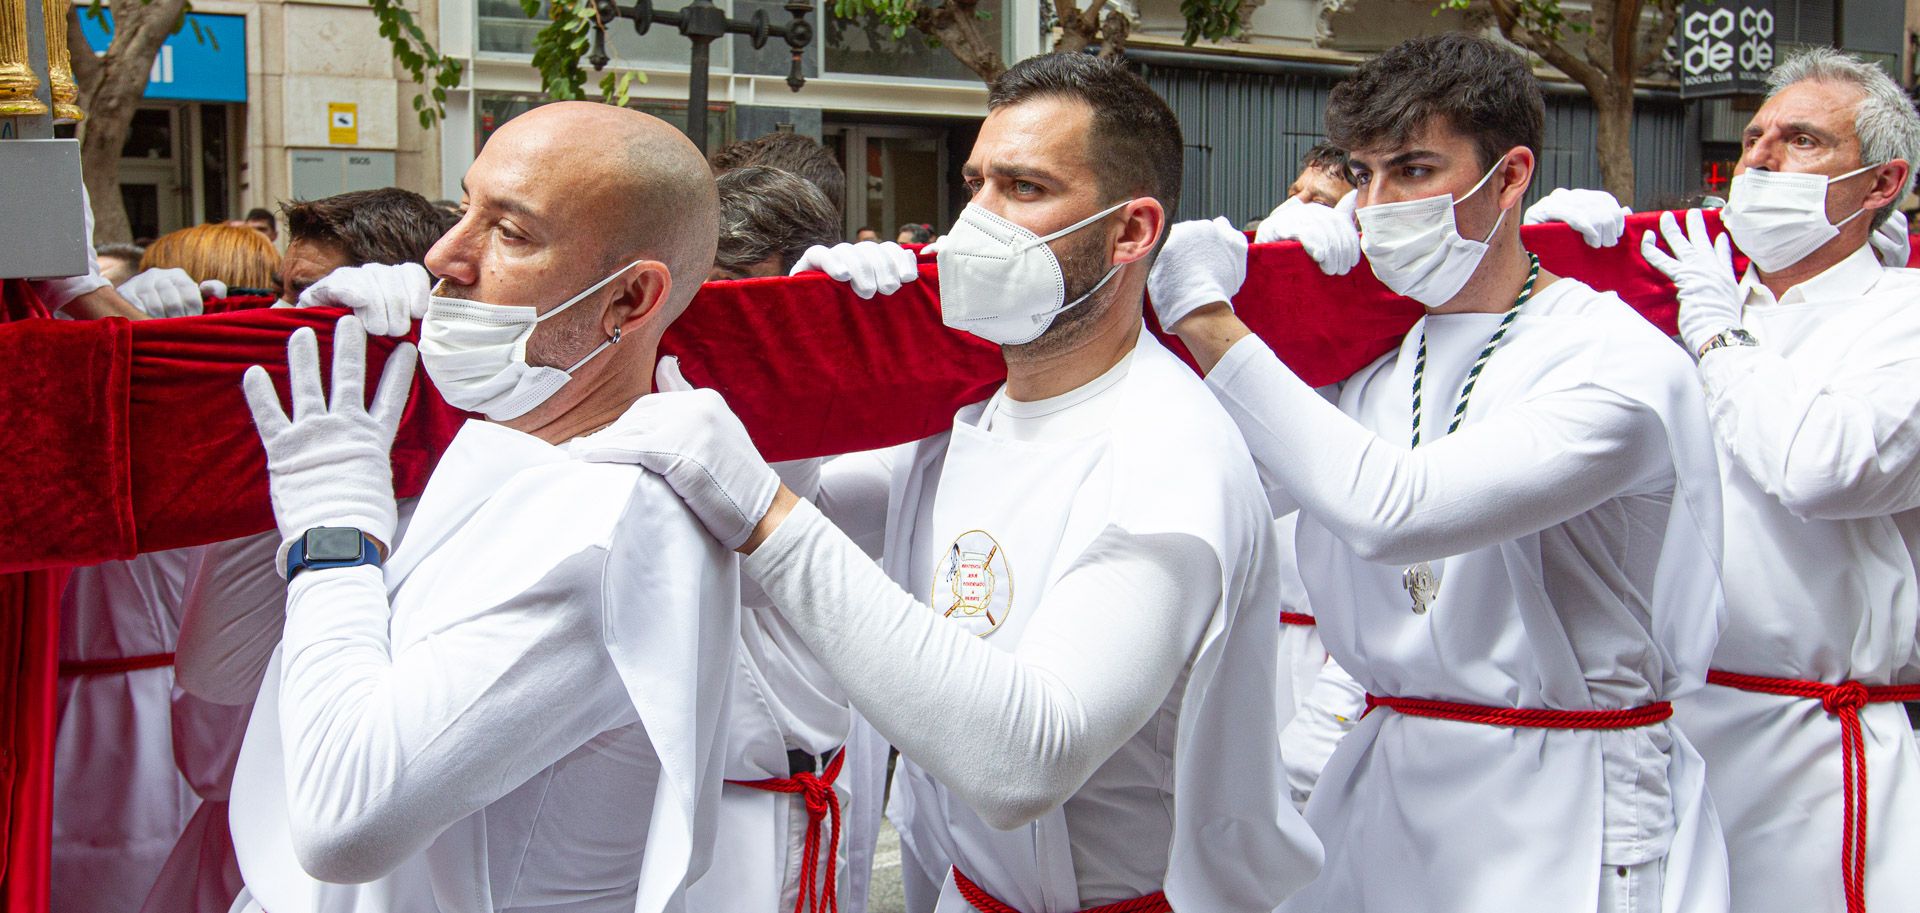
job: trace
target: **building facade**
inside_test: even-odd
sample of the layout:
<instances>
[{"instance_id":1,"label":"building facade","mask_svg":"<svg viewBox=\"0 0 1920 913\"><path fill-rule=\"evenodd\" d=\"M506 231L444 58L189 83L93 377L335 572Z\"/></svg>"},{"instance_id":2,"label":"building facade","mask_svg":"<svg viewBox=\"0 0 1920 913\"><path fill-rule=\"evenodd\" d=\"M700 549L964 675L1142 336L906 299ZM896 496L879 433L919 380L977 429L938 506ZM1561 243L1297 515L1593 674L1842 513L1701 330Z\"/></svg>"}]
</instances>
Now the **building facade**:
<instances>
[{"instance_id":1,"label":"building facade","mask_svg":"<svg viewBox=\"0 0 1920 913\"><path fill-rule=\"evenodd\" d=\"M364 0L196 0L189 22L162 50L122 161L123 193L139 237L305 197L390 185L457 200L459 178L493 129L541 100L530 48L541 21L526 17L518 0L415 0L409 6L427 36L468 67L464 85L450 93L443 123L423 130L412 104L421 91L395 62ZM784 129L815 136L835 151L848 172L846 232L870 226L890 238L903 222L948 226L964 204L957 173L985 111L985 88L953 55L910 31L899 37L878 20L834 18L831 0L819 0L812 15L817 37L804 56L806 86L797 94L787 87L788 51L777 38L757 51L744 36L714 42L707 119L710 146ZM1180 217L1258 218L1277 202L1305 149L1318 140L1328 90L1363 59L1410 35L1460 29L1491 31L1484 12L1437 9L1430 0L1265 0L1244 5L1245 40L1185 47L1178 0L1108 0L1136 18L1127 56L1174 107L1187 133L1189 174ZM1647 78L1635 107L1636 206L1659 206L1722 190L1756 97L1682 103L1670 79ZM1910 77L1917 0L1772 0L1781 50L1831 43L1872 57ZM690 43L668 26L641 35L623 19L609 27L610 68L645 74L632 88L632 106L685 125ZM1540 186L1599 186L1592 109L1580 88L1541 66L1549 100ZM983 24L1010 61L1051 47L1050 1L982 0ZM790 16L773 0L726 0L721 5L737 18L763 9L775 23ZM106 27L94 23L88 37L102 41Z\"/></svg>"}]
</instances>

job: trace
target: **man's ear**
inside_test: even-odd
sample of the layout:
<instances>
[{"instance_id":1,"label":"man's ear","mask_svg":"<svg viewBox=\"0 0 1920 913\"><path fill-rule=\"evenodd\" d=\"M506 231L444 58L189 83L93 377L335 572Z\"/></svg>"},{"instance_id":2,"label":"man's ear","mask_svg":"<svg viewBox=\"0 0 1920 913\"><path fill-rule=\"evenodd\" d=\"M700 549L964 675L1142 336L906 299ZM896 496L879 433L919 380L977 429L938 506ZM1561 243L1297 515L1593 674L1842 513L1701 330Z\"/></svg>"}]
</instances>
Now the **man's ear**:
<instances>
[{"instance_id":1,"label":"man's ear","mask_svg":"<svg viewBox=\"0 0 1920 913\"><path fill-rule=\"evenodd\" d=\"M668 297L673 289L670 269L662 261L642 260L616 283L618 292L603 318L603 332L611 336L616 328L624 335L631 335L658 321L663 314Z\"/></svg>"},{"instance_id":2,"label":"man's ear","mask_svg":"<svg viewBox=\"0 0 1920 913\"><path fill-rule=\"evenodd\" d=\"M1143 258L1150 254L1166 229L1166 213L1160 202L1152 197L1138 197L1117 212L1122 218L1113 256L1115 265L1123 265Z\"/></svg>"},{"instance_id":3,"label":"man's ear","mask_svg":"<svg viewBox=\"0 0 1920 913\"><path fill-rule=\"evenodd\" d=\"M1499 201L1501 210L1519 207L1530 185L1536 165L1536 160L1533 151L1523 146L1516 146L1508 151L1498 172L1493 176L1492 181L1500 188Z\"/></svg>"},{"instance_id":4,"label":"man's ear","mask_svg":"<svg viewBox=\"0 0 1920 913\"><path fill-rule=\"evenodd\" d=\"M1898 201L1912 166L1903 159L1894 159L1877 167L1873 174L1874 182L1870 191L1863 201L1863 208L1870 211L1879 209Z\"/></svg>"}]
</instances>

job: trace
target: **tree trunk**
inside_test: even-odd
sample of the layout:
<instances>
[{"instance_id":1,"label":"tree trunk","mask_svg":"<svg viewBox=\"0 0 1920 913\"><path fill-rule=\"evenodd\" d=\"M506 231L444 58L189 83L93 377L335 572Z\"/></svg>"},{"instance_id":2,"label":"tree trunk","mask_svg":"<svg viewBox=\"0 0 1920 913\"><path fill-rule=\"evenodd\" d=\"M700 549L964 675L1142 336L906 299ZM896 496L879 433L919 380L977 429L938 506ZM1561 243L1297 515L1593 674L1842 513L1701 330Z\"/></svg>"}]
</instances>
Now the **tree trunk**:
<instances>
[{"instance_id":1,"label":"tree trunk","mask_svg":"<svg viewBox=\"0 0 1920 913\"><path fill-rule=\"evenodd\" d=\"M984 82L990 83L1006 70L1006 65L994 42L982 34L976 14L977 0L949 0L937 7L920 7L916 14L914 28L937 39L957 59Z\"/></svg>"},{"instance_id":2,"label":"tree trunk","mask_svg":"<svg viewBox=\"0 0 1920 913\"><path fill-rule=\"evenodd\" d=\"M1596 110L1597 132L1596 149L1604 189L1629 208L1635 206L1635 171L1631 138L1633 119L1632 90L1630 86L1593 93L1592 98Z\"/></svg>"},{"instance_id":3,"label":"tree trunk","mask_svg":"<svg viewBox=\"0 0 1920 913\"><path fill-rule=\"evenodd\" d=\"M81 4L76 4L69 13L68 34L80 105L87 115L79 129L83 175L95 218L95 244L131 241L131 229L119 188L118 167L133 115L140 102L155 57L168 35L178 27L187 0L152 0L148 3L122 3L114 7L114 36L105 54L95 58L80 30L79 17L85 14Z\"/></svg>"}]
</instances>

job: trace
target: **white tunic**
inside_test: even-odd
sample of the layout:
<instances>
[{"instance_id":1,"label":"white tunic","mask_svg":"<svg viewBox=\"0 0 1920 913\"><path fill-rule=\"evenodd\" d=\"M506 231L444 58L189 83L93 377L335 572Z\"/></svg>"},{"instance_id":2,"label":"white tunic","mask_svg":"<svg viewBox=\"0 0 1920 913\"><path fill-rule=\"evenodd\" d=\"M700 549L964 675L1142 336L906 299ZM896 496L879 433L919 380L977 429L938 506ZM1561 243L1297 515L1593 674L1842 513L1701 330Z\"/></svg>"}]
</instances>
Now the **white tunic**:
<instances>
[{"instance_id":1,"label":"white tunic","mask_svg":"<svg viewBox=\"0 0 1920 913\"><path fill-rule=\"evenodd\" d=\"M1028 913L1059 913L1165 889L1175 907L1191 911L1266 909L1313 875L1320 854L1311 835L1281 797L1274 729L1275 574L1266 506L1242 442L1190 371L1144 333L1130 360L1063 402L963 409L954 431L895 453L883 550L890 579L805 503L745 563L866 717L902 751L895 811L920 862L956 865L992 894ZM1074 411L1043 425L1080 428L1078 440L1028 440L1017 430L1051 405ZM968 909L944 874L941 911ZM822 504L841 503L830 472ZM918 594L940 597L932 611Z\"/></svg>"},{"instance_id":2,"label":"white tunic","mask_svg":"<svg viewBox=\"0 0 1920 913\"><path fill-rule=\"evenodd\" d=\"M52 833L52 903L56 909L78 913L121 913L139 909L200 799L176 766L171 724L173 669L163 666L132 671L60 677L58 685ZM120 659L172 652L178 631L181 592L189 550L149 553L127 561L111 561L74 570L61 599L60 658L64 662Z\"/></svg>"},{"instance_id":3,"label":"white tunic","mask_svg":"<svg viewBox=\"0 0 1920 913\"><path fill-rule=\"evenodd\" d=\"M1701 685L1720 621L1718 493L1701 398L1684 356L1617 298L1563 278L1530 300L1480 378L1462 429L1444 434L1466 371L1502 318L1498 313L1429 316L1392 352L1344 384L1337 410L1301 382L1254 336L1239 342L1208 376L1267 472L1281 480L1302 507L1298 555L1328 650L1373 694L1506 707L1582 710L1631 708L1669 699ZM1329 854L1324 875L1287 905L1288 911L1588 910L1597 906L1600 869L1665 859L1666 911L1725 909L1724 854L1695 753L1672 724L1604 732L1499 727L1378 712L1368 715L1336 750L1307 808ZM1400 577L1405 565L1434 560L1441 586L1431 611L1416 615ZM1428 333L1422 448L1409 450L1412 374L1421 328Z\"/></svg>"},{"instance_id":4,"label":"white tunic","mask_svg":"<svg viewBox=\"0 0 1920 913\"><path fill-rule=\"evenodd\" d=\"M1882 268L1868 247L1789 291L1778 301L1750 275L1745 281L1744 325L1762 344L1713 352L1700 363L1724 476L1727 596L1731 616L1713 660L1717 670L1776 678L1871 685L1920 682L1920 446L1920 272ZM1683 725L1709 763L1710 784L1727 830L1735 909L1748 913L1837 913L1843 909L1841 866L1842 811L1841 725L1816 702L1709 687L1681 707ZM1866 887L1869 911L1920 909L1920 758L1908 719L1898 703L1862 708L1869 786Z\"/></svg>"},{"instance_id":5,"label":"white tunic","mask_svg":"<svg viewBox=\"0 0 1920 913\"><path fill-rule=\"evenodd\" d=\"M266 673L235 779L232 825L252 903L276 913L436 909L450 913L535 909L593 913L684 910L683 884L704 869L718 802L721 734L738 618L737 567L658 477L633 466L585 463L531 436L483 422L469 422L450 445L384 570L368 567L304 574L291 582L282 644Z\"/></svg>"}]
</instances>

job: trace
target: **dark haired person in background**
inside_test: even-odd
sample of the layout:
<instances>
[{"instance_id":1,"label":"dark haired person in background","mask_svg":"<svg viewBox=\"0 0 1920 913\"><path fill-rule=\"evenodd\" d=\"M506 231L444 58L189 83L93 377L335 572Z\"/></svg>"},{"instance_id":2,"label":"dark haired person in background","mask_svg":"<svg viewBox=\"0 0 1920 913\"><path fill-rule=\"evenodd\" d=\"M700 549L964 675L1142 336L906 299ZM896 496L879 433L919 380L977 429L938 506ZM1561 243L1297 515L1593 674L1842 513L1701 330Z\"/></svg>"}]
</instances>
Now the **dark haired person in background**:
<instances>
[{"instance_id":1,"label":"dark haired person in background","mask_svg":"<svg viewBox=\"0 0 1920 913\"><path fill-rule=\"evenodd\" d=\"M716 180L720 204L720 231L715 263L709 281L787 275L808 249L816 245L834 246L840 237L839 219L830 201L815 185L792 173L767 166L749 166L722 173Z\"/></svg>"},{"instance_id":2,"label":"dark haired person in background","mask_svg":"<svg viewBox=\"0 0 1920 913\"><path fill-rule=\"evenodd\" d=\"M1537 80L1514 52L1481 38L1459 33L1409 40L1366 63L1329 98L1327 135L1349 152L1364 251L1377 278L1427 309L1399 347L1343 383L1332 403L1297 378L1235 315L1228 303L1245 275L1245 237L1210 221L1177 225L1153 276L1151 295L1162 321L1185 341L1273 483L1276 506L1299 506L1298 563L1327 649L1366 689L1371 710L1334 751L1306 807L1326 849L1326 871L1283 908L1291 913L1367 911L1726 911L1726 851L1696 753L1671 719L1671 700L1702 688L1725 608L1719 580L1720 491L1702 394L1687 357L1617 297L1544 271L1521 243L1518 207L1534 175L1544 112Z\"/></svg>"},{"instance_id":3,"label":"dark haired person in background","mask_svg":"<svg viewBox=\"0 0 1920 913\"><path fill-rule=\"evenodd\" d=\"M711 154L710 164L716 175L748 166L763 166L775 168L797 175L815 185L828 199L837 218L844 210L846 177L843 168L831 152L811 137L791 132L775 132L750 140L736 141Z\"/></svg>"},{"instance_id":4,"label":"dark haired person in background","mask_svg":"<svg viewBox=\"0 0 1920 913\"><path fill-rule=\"evenodd\" d=\"M275 284L283 302L296 302L305 290L340 267L386 264L421 263L432 246L458 221L458 216L412 192L395 187L347 193L311 201L297 201L283 205L290 240Z\"/></svg>"},{"instance_id":5,"label":"dark haired person in background","mask_svg":"<svg viewBox=\"0 0 1920 913\"><path fill-rule=\"evenodd\" d=\"M957 913L1003 904L1032 913L1058 913L1126 901L1136 910L1268 911L1314 875L1321 855L1316 840L1285 799L1275 743L1276 552L1266 500L1242 439L1202 382L1142 328L1146 275L1181 187L1182 140L1175 116L1147 84L1114 61L1058 53L1017 63L989 87L989 113L962 173L973 198L938 251L944 322L1002 347L1008 381L990 400L960 410L951 431L880 454L845 457L823 468L817 508L780 486L718 394L696 391L648 396L604 434L595 458L638 461L662 472L708 527L748 556L742 565L867 720L901 751L893 816L900 829L910 909ZM884 771L884 753L853 757L856 843Z\"/></svg>"}]
</instances>

